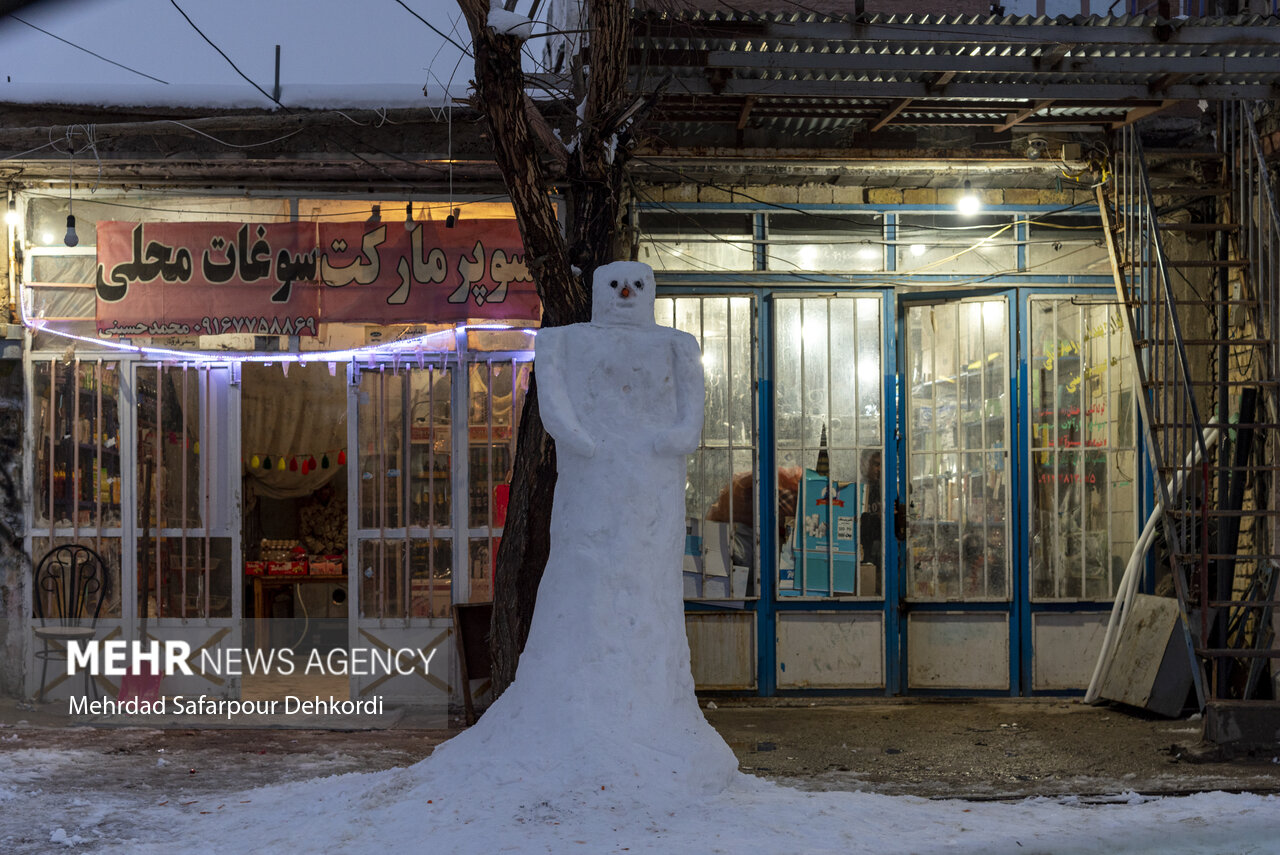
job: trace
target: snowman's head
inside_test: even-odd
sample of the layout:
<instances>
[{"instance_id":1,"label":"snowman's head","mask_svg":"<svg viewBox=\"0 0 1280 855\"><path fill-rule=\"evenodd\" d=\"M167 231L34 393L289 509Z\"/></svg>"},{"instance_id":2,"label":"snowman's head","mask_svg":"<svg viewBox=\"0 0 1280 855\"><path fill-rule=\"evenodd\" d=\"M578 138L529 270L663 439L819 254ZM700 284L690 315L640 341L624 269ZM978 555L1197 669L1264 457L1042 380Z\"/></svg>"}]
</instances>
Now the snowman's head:
<instances>
[{"instance_id":1,"label":"snowman's head","mask_svg":"<svg viewBox=\"0 0 1280 855\"><path fill-rule=\"evenodd\" d=\"M654 325L655 282L652 269L649 265L639 262L619 261L598 267L594 272L592 298L592 323L611 325Z\"/></svg>"}]
</instances>

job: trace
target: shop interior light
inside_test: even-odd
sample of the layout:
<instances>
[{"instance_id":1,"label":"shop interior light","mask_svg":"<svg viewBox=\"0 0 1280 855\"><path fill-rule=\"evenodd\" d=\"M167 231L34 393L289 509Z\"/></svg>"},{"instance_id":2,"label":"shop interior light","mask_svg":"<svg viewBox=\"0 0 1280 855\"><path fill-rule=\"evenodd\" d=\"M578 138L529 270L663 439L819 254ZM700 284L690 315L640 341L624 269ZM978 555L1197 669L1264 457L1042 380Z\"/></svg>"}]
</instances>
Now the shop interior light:
<instances>
[{"instance_id":1,"label":"shop interior light","mask_svg":"<svg viewBox=\"0 0 1280 855\"><path fill-rule=\"evenodd\" d=\"M970 180L966 179L963 184L964 192L962 196L957 200L956 206L959 213L965 216L973 216L981 210L981 202L978 196L973 192Z\"/></svg>"},{"instance_id":2,"label":"shop interior light","mask_svg":"<svg viewBox=\"0 0 1280 855\"><path fill-rule=\"evenodd\" d=\"M918 257L923 255L928 250L924 244L910 244L909 250L912 255Z\"/></svg>"},{"instance_id":3,"label":"shop interior light","mask_svg":"<svg viewBox=\"0 0 1280 855\"><path fill-rule=\"evenodd\" d=\"M15 198L9 197L6 215L6 223L11 226L17 226L19 221Z\"/></svg>"},{"instance_id":4,"label":"shop interior light","mask_svg":"<svg viewBox=\"0 0 1280 855\"><path fill-rule=\"evenodd\" d=\"M74 247L78 245L79 239L76 229L76 217L72 214L68 214L66 221L67 227L63 242L68 247Z\"/></svg>"}]
</instances>

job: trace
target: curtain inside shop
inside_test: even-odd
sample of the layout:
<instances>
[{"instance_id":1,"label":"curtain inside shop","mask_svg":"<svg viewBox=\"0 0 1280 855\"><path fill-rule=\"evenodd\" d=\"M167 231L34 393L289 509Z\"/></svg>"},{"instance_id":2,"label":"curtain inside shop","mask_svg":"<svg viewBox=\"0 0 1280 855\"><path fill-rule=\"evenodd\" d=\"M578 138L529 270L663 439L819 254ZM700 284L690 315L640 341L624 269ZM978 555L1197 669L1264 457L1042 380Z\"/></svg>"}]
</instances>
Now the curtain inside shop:
<instances>
[{"instance_id":1,"label":"curtain inside shop","mask_svg":"<svg viewBox=\"0 0 1280 855\"><path fill-rule=\"evenodd\" d=\"M338 452L345 450L347 439L346 371L341 369L331 375L328 364L290 365L287 376L280 365L245 363L242 367L242 464L247 487L253 494L278 499L306 496L333 478L340 470L337 461ZM327 469L319 464L327 455L329 462ZM304 463L317 462L314 469Z\"/></svg>"}]
</instances>

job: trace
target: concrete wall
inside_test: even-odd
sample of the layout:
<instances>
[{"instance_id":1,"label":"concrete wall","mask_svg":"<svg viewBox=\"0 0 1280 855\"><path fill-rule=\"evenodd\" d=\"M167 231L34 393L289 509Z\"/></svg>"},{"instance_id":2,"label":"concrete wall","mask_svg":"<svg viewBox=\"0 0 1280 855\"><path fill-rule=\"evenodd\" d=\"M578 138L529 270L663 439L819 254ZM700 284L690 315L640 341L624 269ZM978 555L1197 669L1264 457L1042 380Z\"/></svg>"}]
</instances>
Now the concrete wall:
<instances>
[{"instance_id":1,"label":"concrete wall","mask_svg":"<svg viewBox=\"0 0 1280 855\"><path fill-rule=\"evenodd\" d=\"M23 548L22 469L22 439L23 413L22 364L20 360L0 360L0 695L18 695L21 691L25 641L23 616L25 597L24 585L29 574L29 561Z\"/></svg>"}]
</instances>

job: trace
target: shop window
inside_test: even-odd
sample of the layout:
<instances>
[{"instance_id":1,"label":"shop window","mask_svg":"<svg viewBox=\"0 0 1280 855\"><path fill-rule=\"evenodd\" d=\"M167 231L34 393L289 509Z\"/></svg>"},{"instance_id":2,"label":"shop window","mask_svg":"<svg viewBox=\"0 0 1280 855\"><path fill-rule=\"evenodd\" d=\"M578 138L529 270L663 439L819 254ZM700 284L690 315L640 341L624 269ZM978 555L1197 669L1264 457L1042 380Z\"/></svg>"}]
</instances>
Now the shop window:
<instances>
[{"instance_id":1,"label":"shop window","mask_svg":"<svg viewBox=\"0 0 1280 855\"><path fill-rule=\"evenodd\" d=\"M690 458L686 494L687 535L684 574L686 599L746 599L758 595L758 539L754 533L757 517L755 478L756 455L754 386L757 373L753 362L752 301L747 297L676 297L658 299L654 310L659 324L688 332L698 340L701 349L706 387L703 432L699 445Z\"/></svg>"},{"instance_id":2,"label":"shop window","mask_svg":"<svg viewBox=\"0 0 1280 855\"><path fill-rule=\"evenodd\" d=\"M769 240L767 266L770 271L793 272L829 271L836 272L871 272L884 270L885 248L882 216L878 214L866 214L812 212L771 214L768 218Z\"/></svg>"},{"instance_id":3,"label":"shop window","mask_svg":"<svg viewBox=\"0 0 1280 855\"><path fill-rule=\"evenodd\" d=\"M356 467L348 476L357 479L357 552L362 618L448 618L453 586L453 542L454 508L452 482L453 454L452 367L437 365L414 367L382 365L356 373L357 448Z\"/></svg>"},{"instance_id":4,"label":"shop window","mask_svg":"<svg viewBox=\"0 0 1280 855\"><path fill-rule=\"evenodd\" d=\"M721 271L749 271L755 268L752 238L752 218L749 214L726 213L720 214L669 212L644 212L639 225L643 234L638 260L651 265L655 270L716 272Z\"/></svg>"},{"instance_id":5,"label":"shop window","mask_svg":"<svg viewBox=\"0 0 1280 855\"><path fill-rule=\"evenodd\" d=\"M1057 273L1073 275L1111 275L1111 268L1101 226L1096 215L1090 218L1063 216L1034 216L1028 224L1027 257L1027 271L1038 274Z\"/></svg>"},{"instance_id":6,"label":"shop window","mask_svg":"<svg viewBox=\"0 0 1280 855\"><path fill-rule=\"evenodd\" d=\"M1112 600L1136 538L1138 492L1136 486L1136 421L1131 350L1121 312L1112 304L1046 297L1030 301L1031 535L1030 557L1033 598L1044 600Z\"/></svg>"},{"instance_id":7,"label":"shop window","mask_svg":"<svg viewBox=\"0 0 1280 855\"><path fill-rule=\"evenodd\" d=\"M985 274L1013 272L1017 266L1016 239L1013 215L1007 214L966 216L950 213L925 214L904 213L899 215L896 226L896 270L923 274Z\"/></svg>"},{"instance_id":8,"label":"shop window","mask_svg":"<svg viewBox=\"0 0 1280 855\"><path fill-rule=\"evenodd\" d=\"M519 420L527 392L531 363L526 361L502 360L487 360L469 365L468 447L468 509L467 524L472 536L468 553L469 591L466 602L491 601L496 556L506 515Z\"/></svg>"},{"instance_id":9,"label":"shop window","mask_svg":"<svg viewBox=\"0 0 1280 855\"><path fill-rule=\"evenodd\" d=\"M119 530L121 523L120 414L119 408L120 366L117 362L75 360L71 364L55 361L34 362L31 396L33 407L33 523L36 530L52 527L98 531Z\"/></svg>"},{"instance_id":10,"label":"shop window","mask_svg":"<svg viewBox=\"0 0 1280 855\"><path fill-rule=\"evenodd\" d=\"M392 540L365 539L360 542L359 555L361 570L361 612L364 617L383 618L449 618L452 592L451 556L452 542L449 538L412 538Z\"/></svg>"},{"instance_id":11,"label":"shop window","mask_svg":"<svg viewBox=\"0 0 1280 855\"><path fill-rule=\"evenodd\" d=\"M774 399L777 517L779 525L778 592L781 597L883 597L885 524L883 470L883 429L882 304L879 297L782 297L775 301L776 333Z\"/></svg>"},{"instance_id":12,"label":"shop window","mask_svg":"<svg viewBox=\"0 0 1280 855\"><path fill-rule=\"evenodd\" d=\"M909 599L929 601L997 601L1010 599L1009 466L1010 413L1007 304L1003 297L907 308L908 416L907 493L907 592Z\"/></svg>"}]
</instances>

